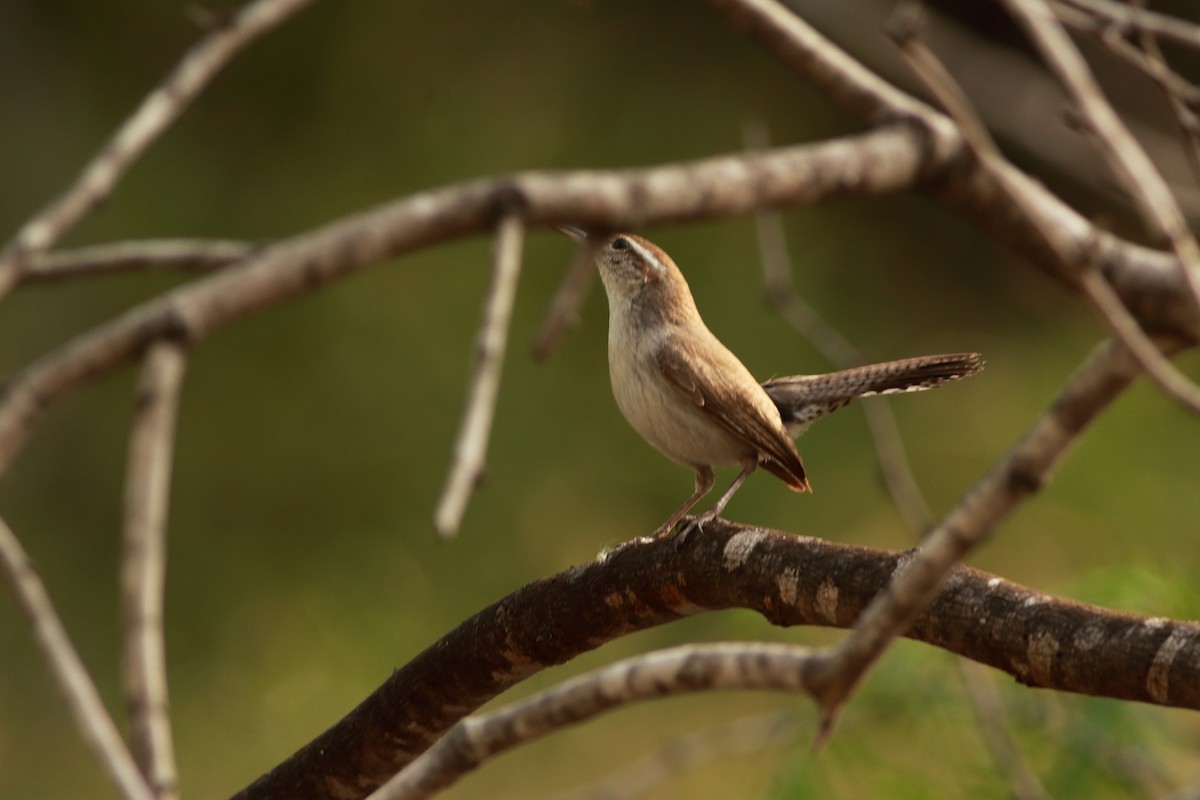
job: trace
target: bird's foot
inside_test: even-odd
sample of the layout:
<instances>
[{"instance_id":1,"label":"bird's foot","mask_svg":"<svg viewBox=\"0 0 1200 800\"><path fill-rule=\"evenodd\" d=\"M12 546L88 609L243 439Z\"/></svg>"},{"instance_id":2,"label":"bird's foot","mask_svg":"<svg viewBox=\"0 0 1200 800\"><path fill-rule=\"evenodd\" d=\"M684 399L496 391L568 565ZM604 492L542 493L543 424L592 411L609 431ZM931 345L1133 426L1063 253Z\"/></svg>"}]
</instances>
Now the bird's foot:
<instances>
[{"instance_id":1,"label":"bird's foot","mask_svg":"<svg viewBox=\"0 0 1200 800\"><path fill-rule=\"evenodd\" d=\"M681 546L692 532L702 534L705 525L713 520L718 518L719 514L711 511L689 518L685 518L682 522L675 537L676 547Z\"/></svg>"}]
</instances>

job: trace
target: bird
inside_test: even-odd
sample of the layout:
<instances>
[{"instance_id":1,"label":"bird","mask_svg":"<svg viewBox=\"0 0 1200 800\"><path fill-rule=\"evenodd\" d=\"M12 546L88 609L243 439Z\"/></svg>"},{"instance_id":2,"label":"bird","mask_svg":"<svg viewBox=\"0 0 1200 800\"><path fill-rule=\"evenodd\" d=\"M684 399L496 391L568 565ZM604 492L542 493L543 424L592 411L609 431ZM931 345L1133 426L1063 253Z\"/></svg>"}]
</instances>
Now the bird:
<instances>
[{"instance_id":1,"label":"bird","mask_svg":"<svg viewBox=\"0 0 1200 800\"><path fill-rule=\"evenodd\" d=\"M719 517L734 494L760 466L796 492L812 492L806 470L794 440L816 420L860 397L928 389L980 372L984 363L979 353L958 353L913 357L822 374L779 377L760 383L704 323L683 274L665 250L632 232L595 236L573 226L559 225L557 230L589 248L603 283L609 303L608 356L611 388L618 407L631 426L651 445L668 458L694 470L694 492L650 535L655 538L669 535L692 508L712 490L715 482L714 467L739 466L741 471L710 509L692 519L682 530L683 537Z\"/></svg>"}]
</instances>

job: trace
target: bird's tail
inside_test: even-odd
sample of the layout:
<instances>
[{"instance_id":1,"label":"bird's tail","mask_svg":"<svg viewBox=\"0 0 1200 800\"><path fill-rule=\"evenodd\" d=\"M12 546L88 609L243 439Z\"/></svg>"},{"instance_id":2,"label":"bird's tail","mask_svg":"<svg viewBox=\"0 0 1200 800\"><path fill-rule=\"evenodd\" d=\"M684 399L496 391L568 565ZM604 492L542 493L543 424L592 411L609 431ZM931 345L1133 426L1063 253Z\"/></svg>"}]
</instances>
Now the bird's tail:
<instances>
[{"instance_id":1,"label":"bird's tail","mask_svg":"<svg viewBox=\"0 0 1200 800\"><path fill-rule=\"evenodd\" d=\"M924 356L874 364L818 375L800 375L777 378L763 383L764 389L780 411L783 421L793 436L798 436L814 421L860 397L926 390L948 382L975 374L982 370L985 363L979 353L956 353Z\"/></svg>"}]
</instances>

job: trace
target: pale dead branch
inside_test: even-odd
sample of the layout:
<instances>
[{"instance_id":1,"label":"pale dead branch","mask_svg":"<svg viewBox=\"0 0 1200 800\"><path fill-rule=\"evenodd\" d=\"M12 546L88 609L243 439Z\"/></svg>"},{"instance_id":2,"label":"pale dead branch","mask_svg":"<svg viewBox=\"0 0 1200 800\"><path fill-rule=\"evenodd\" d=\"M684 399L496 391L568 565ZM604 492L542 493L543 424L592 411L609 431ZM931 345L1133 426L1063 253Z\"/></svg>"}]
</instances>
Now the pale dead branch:
<instances>
[{"instance_id":1,"label":"pale dead branch","mask_svg":"<svg viewBox=\"0 0 1200 800\"><path fill-rule=\"evenodd\" d=\"M173 448L180 390L186 358L179 344L163 340L150 346L144 359L130 441L126 482L124 552L121 574L123 660L125 693L134 751L142 771L159 800L178 799L178 778L169 713L164 628L164 593L166 573L166 533Z\"/></svg>"},{"instance_id":2,"label":"pale dead branch","mask_svg":"<svg viewBox=\"0 0 1200 800\"><path fill-rule=\"evenodd\" d=\"M545 360L552 355L567 332L577 325L579 312L596 278L596 269L592 256L585 249L577 249L547 310L546 315L532 345L532 354L536 360Z\"/></svg>"},{"instance_id":3,"label":"pale dead branch","mask_svg":"<svg viewBox=\"0 0 1200 800\"><path fill-rule=\"evenodd\" d=\"M210 272L246 258L260 249L259 245L238 240L223 240L162 239L141 241L119 242L46 253L31 259L21 279L22 284L58 282L72 279L150 270L190 272Z\"/></svg>"},{"instance_id":4,"label":"pale dead branch","mask_svg":"<svg viewBox=\"0 0 1200 800\"><path fill-rule=\"evenodd\" d=\"M34 635L37 644L61 693L84 739L113 781L121 796L127 800L157 800L145 781L106 708L92 679L74 647L32 562L7 524L0 519L0 566Z\"/></svg>"},{"instance_id":5,"label":"pale dead branch","mask_svg":"<svg viewBox=\"0 0 1200 800\"><path fill-rule=\"evenodd\" d=\"M501 218L496 231L491 285L488 291L475 349L475 361L466 405L447 480L435 514L435 528L444 539L457 535L470 495L483 477L488 443L505 355L513 306L522 262L522 250L525 233L524 223L516 213L510 213Z\"/></svg>"}]
</instances>

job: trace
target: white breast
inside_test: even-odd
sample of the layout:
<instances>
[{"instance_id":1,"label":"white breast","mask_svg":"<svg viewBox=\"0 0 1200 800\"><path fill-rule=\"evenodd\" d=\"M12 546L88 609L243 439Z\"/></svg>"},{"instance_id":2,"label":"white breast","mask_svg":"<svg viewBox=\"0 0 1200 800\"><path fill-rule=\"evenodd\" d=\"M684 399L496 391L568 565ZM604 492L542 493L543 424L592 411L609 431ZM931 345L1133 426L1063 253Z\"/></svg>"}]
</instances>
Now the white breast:
<instances>
[{"instance_id":1,"label":"white breast","mask_svg":"<svg viewBox=\"0 0 1200 800\"><path fill-rule=\"evenodd\" d=\"M638 337L632 326L624 325L611 314L610 319L609 354L610 378L617 405L633 428L668 458L690 466L720 466L737 464L755 451L719 425L708 413L692 403L662 375L655 356L669 330Z\"/></svg>"}]
</instances>

